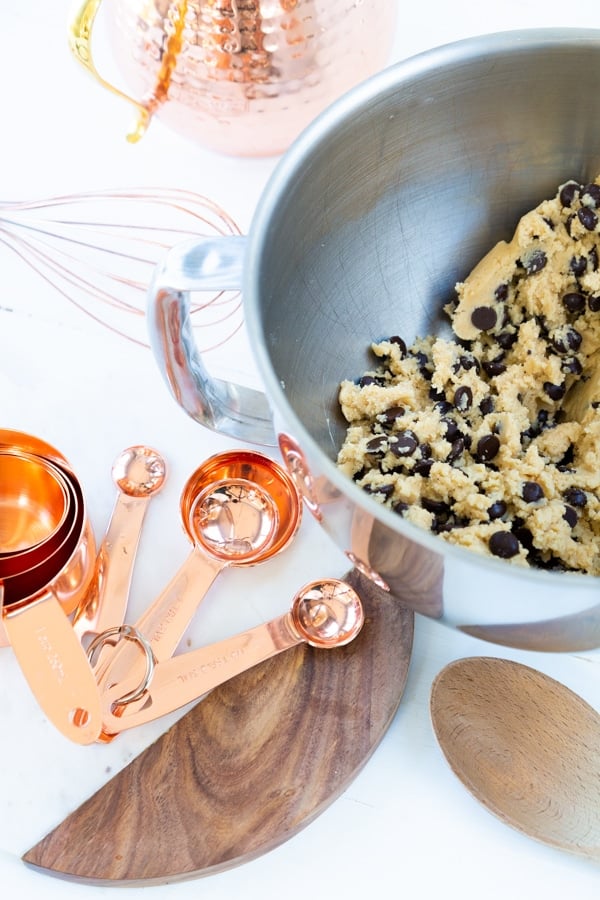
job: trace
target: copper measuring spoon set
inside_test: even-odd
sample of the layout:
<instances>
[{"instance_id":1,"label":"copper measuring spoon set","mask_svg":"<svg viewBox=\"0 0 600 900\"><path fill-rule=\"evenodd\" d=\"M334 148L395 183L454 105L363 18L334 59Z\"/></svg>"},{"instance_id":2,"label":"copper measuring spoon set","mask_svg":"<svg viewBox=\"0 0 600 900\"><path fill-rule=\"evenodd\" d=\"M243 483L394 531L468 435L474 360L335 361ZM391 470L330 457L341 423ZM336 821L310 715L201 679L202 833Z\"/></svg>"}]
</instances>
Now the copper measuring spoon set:
<instances>
[{"instance_id":1,"label":"copper measuring spoon set","mask_svg":"<svg viewBox=\"0 0 600 900\"><path fill-rule=\"evenodd\" d=\"M365 620L358 594L338 578L309 583L296 594L289 613L219 643L173 656L201 601L220 572L231 566L253 566L271 558L289 546L301 523L301 500L291 476L277 462L255 451L229 451L213 456L198 467L185 484L180 501L182 525L193 546L190 555L162 592L133 625L126 622L128 600L135 557L149 500L164 486L166 463L158 452L142 445L128 448L116 459L111 473L118 492L108 526L98 550L89 521L82 488L66 458L47 443L20 432L0 430L0 646L10 645L35 696L51 722L66 736L79 744L110 741L123 730L157 718L203 696L219 684L275 654L303 642L319 648L339 647L353 640Z\"/></svg>"}]
</instances>

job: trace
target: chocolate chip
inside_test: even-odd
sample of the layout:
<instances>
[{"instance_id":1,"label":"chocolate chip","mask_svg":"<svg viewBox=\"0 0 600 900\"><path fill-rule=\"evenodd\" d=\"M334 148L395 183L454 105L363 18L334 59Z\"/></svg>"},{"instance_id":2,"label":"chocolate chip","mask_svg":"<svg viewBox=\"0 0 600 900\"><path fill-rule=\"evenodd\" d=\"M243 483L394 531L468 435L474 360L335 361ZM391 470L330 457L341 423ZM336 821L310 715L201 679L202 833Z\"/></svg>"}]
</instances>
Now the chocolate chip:
<instances>
[{"instance_id":1,"label":"chocolate chip","mask_svg":"<svg viewBox=\"0 0 600 900\"><path fill-rule=\"evenodd\" d=\"M414 432L409 429L403 431L399 431L389 438L390 451L397 457L402 457L412 455L417 448L419 443L418 439Z\"/></svg>"},{"instance_id":2,"label":"chocolate chip","mask_svg":"<svg viewBox=\"0 0 600 900\"><path fill-rule=\"evenodd\" d=\"M528 503L534 503L539 501L544 498L544 492L542 487L538 483L531 481L525 481L522 486L521 495L523 500Z\"/></svg>"},{"instance_id":3,"label":"chocolate chip","mask_svg":"<svg viewBox=\"0 0 600 900\"><path fill-rule=\"evenodd\" d=\"M454 462L463 452L465 448L465 441L463 437L459 435L453 442L450 450L446 458L446 462L450 463Z\"/></svg>"},{"instance_id":4,"label":"chocolate chip","mask_svg":"<svg viewBox=\"0 0 600 900\"><path fill-rule=\"evenodd\" d=\"M557 468L561 471L569 471L568 467L572 464L574 457L574 448L573 444L570 444L562 458L557 464Z\"/></svg>"},{"instance_id":5,"label":"chocolate chip","mask_svg":"<svg viewBox=\"0 0 600 900\"><path fill-rule=\"evenodd\" d=\"M515 330L515 332L506 331L500 333L495 336L496 341L502 350L507 350L511 348L517 340L518 334Z\"/></svg>"},{"instance_id":6,"label":"chocolate chip","mask_svg":"<svg viewBox=\"0 0 600 900\"><path fill-rule=\"evenodd\" d=\"M573 256L570 261L569 267L571 272L577 277L582 275L585 273L587 266L587 259L583 256Z\"/></svg>"},{"instance_id":7,"label":"chocolate chip","mask_svg":"<svg viewBox=\"0 0 600 900\"><path fill-rule=\"evenodd\" d=\"M599 259L596 247L593 247L590 252L588 258L590 266L592 271L596 271L598 268Z\"/></svg>"},{"instance_id":8,"label":"chocolate chip","mask_svg":"<svg viewBox=\"0 0 600 900\"><path fill-rule=\"evenodd\" d=\"M421 506L428 511L437 515L443 514L446 515L450 512L450 507L443 501L432 499L433 498L421 497Z\"/></svg>"},{"instance_id":9,"label":"chocolate chip","mask_svg":"<svg viewBox=\"0 0 600 900\"><path fill-rule=\"evenodd\" d=\"M600 311L600 295L593 295L588 298L588 306L591 312L596 312Z\"/></svg>"},{"instance_id":10,"label":"chocolate chip","mask_svg":"<svg viewBox=\"0 0 600 900\"><path fill-rule=\"evenodd\" d=\"M437 402L441 402L445 400L445 396L444 392L437 389L432 386L429 390L429 398Z\"/></svg>"},{"instance_id":11,"label":"chocolate chip","mask_svg":"<svg viewBox=\"0 0 600 900\"><path fill-rule=\"evenodd\" d=\"M422 459L429 459L432 455L432 449L429 443L421 443L418 448L421 454Z\"/></svg>"},{"instance_id":12,"label":"chocolate chip","mask_svg":"<svg viewBox=\"0 0 600 900\"><path fill-rule=\"evenodd\" d=\"M451 513L451 514L445 517L436 517L432 526L432 530L436 533L448 532L454 529L454 528L465 527L469 524L468 520L463 517L458 517Z\"/></svg>"},{"instance_id":13,"label":"chocolate chip","mask_svg":"<svg viewBox=\"0 0 600 900\"><path fill-rule=\"evenodd\" d=\"M565 353L570 351L577 352L581 346L582 340L582 336L575 328L565 328L562 332L555 336L551 340L552 346L560 353Z\"/></svg>"},{"instance_id":14,"label":"chocolate chip","mask_svg":"<svg viewBox=\"0 0 600 900\"><path fill-rule=\"evenodd\" d=\"M435 409L441 414L439 415L444 415L448 413L454 409L453 404L446 400L442 400L435 403Z\"/></svg>"},{"instance_id":15,"label":"chocolate chip","mask_svg":"<svg viewBox=\"0 0 600 900\"><path fill-rule=\"evenodd\" d=\"M366 445L366 451L369 455L377 457L383 457L387 453L388 447L388 441L386 436L380 435L369 440Z\"/></svg>"},{"instance_id":16,"label":"chocolate chip","mask_svg":"<svg viewBox=\"0 0 600 900\"><path fill-rule=\"evenodd\" d=\"M389 338L389 342L399 346L401 354L401 357L405 357L407 353L407 349L406 344L402 338L397 335L395 335Z\"/></svg>"},{"instance_id":17,"label":"chocolate chip","mask_svg":"<svg viewBox=\"0 0 600 900\"><path fill-rule=\"evenodd\" d=\"M414 466L413 471L415 474L419 474L423 477L429 477L430 473L434 460L429 458L425 458L417 461Z\"/></svg>"},{"instance_id":18,"label":"chocolate chip","mask_svg":"<svg viewBox=\"0 0 600 900\"><path fill-rule=\"evenodd\" d=\"M522 519L515 518L512 528L512 532L523 547L530 552L533 550L533 534L525 527Z\"/></svg>"},{"instance_id":19,"label":"chocolate chip","mask_svg":"<svg viewBox=\"0 0 600 900\"><path fill-rule=\"evenodd\" d=\"M477 460L481 462L486 462L492 460L497 454L500 448L500 442L497 436L492 434L482 436L478 441L475 455Z\"/></svg>"},{"instance_id":20,"label":"chocolate chip","mask_svg":"<svg viewBox=\"0 0 600 900\"><path fill-rule=\"evenodd\" d=\"M581 190L581 201L584 205L595 209L600 206L600 186L594 183L589 183Z\"/></svg>"},{"instance_id":21,"label":"chocolate chip","mask_svg":"<svg viewBox=\"0 0 600 900\"><path fill-rule=\"evenodd\" d=\"M405 414L405 408L401 406L393 406L376 416L377 420L384 426L391 426L400 418Z\"/></svg>"},{"instance_id":22,"label":"chocolate chip","mask_svg":"<svg viewBox=\"0 0 600 900\"><path fill-rule=\"evenodd\" d=\"M489 548L492 555L505 559L511 558L518 554L519 550L519 541L510 531L499 531L492 534L489 540Z\"/></svg>"},{"instance_id":23,"label":"chocolate chip","mask_svg":"<svg viewBox=\"0 0 600 900\"><path fill-rule=\"evenodd\" d=\"M469 370L473 368L478 372L480 368L480 364L478 359L475 356L463 354L459 359L460 366L465 370Z\"/></svg>"},{"instance_id":24,"label":"chocolate chip","mask_svg":"<svg viewBox=\"0 0 600 900\"><path fill-rule=\"evenodd\" d=\"M490 520L494 520L500 518L505 514L507 510L507 506L505 502L500 500L493 503L487 510Z\"/></svg>"},{"instance_id":25,"label":"chocolate chip","mask_svg":"<svg viewBox=\"0 0 600 900\"><path fill-rule=\"evenodd\" d=\"M559 194L560 201L563 207L569 207L572 205L573 201L578 194L580 189L580 186L577 182L570 180L561 187Z\"/></svg>"},{"instance_id":26,"label":"chocolate chip","mask_svg":"<svg viewBox=\"0 0 600 900\"><path fill-rule=\"evenodd\" d=\"M363 486L363 490L367 493L380 495L387 499L394 493L394 485L390 483L377 484L379 485L368 484Z\"/></svg>"},{"instance_id":27,"label":"chocolate chip","mask_svg":"<svg viewBox=\"0 0 600 900\"><path fill-rule=\"evenodd\" d=\"M547 257L545 252L540 249L535 249L528 257L525 263L525 268L528 275L535 274L543 269L547 263Z\"/></svg>"},{"instance_id":28,"label":"chocolate chip","mask_svg":"<svg viewBox=\"0 0 600 900\"><path fill-rule=\"evenodd\" d=\"M571 528L574 528L578 521L578 515L575 509L571 506L566 505L563 517L567 522Z\"/></svg>"},{"instance_id":29,"label":"chocolate chip","mask_svg":"<svg viewBox=\"0 0 600 900\"><path fill-rule=\"evenodd\" d=\"M585 307L585 298L581 293L575 292L570 292L563 295L562 302L565 308L572 313L581 313Z\"/></svg>"},{"instance_id":30,"label":"chocolate chip","mask_svg":"<svg viewBox=\"0 0 600 900\"><path fill-rule=\"evenodd\" d=\"M483 398L479 406L480 411L484 416L489 414L494 411L494 402L492 396L488 396Z\"/></svg>"},{"instance_id":31,"label":"chocolate chip","mask_svg":"<svg viewBox=\"0 0 600 900\"><path fill-rule=\"evenodd\" d=\"M556 401L560 400L564 397L566 389L564 385L557 385L550 382L544 382L543 387L544 392L551 400Z\"/></svg>"},{"instance_id":32,"label":"chocolate chip","mask_svg":"<svg viewBox=\"0 0 600 900\"><path fill-rule=\"evenodd\" d=\"M506 371L506 365L503 361L504 357L504 352L492 360L483 363L483 369L489 377L494 377L499 375Z\"/></svg>"},{"instance_id":33,"label":"chocolate chip","mask_svg":"<svg viewBox=\"0 0 600 900\"><path fill-rule=\"evenodd\" d=\"M409 506L410 505L403 501L398 501L392 506L392 510L397 514L401 515L408 510Z\"/></svg>"},{"instance_id":34,"label":"chocolate chip","mask_svg":"<svg viewBox=\"0 0 600 900\"><path fill-rule=\"evenodd\" d=\"M481 306L474 309L471 314L471 321L474 327L480 330L485 331L491 330L496 325L497 319L496 313L493 308L485 306Z\"/></svg>"},{"instance_id":35,"label":"chocolate chip","mask_svg":"<svg viewBox=\"0 0 600 900\"><path fill-rule=\"evenodd\" d=\"M376 378L368 375L364 375L359 379L358 384L360 388L365 387L371 385L380 383L380 379L376 379Z\"/></svg>"},{"instance_id":36,"label":"chocolate chip","mask_svg":"<svg viewBox=\"0 0 600 900\"><path fill-rule=\"evenodd\" d=\"M577 358L573 357L574 358L568 358L563 360L561 364L561 370L566 374L581 375L583 371L583 367Z\"/></svg>"},{"instance_id":37,"label":"chocolate chip","mask_svg":"<svg viewBox=\"0 0 600 900\"><path fill-rule=\"evenodd\" d=\"M444 435L446 439L451 442L459 435L459 429L457 423L453 419L448 417L444 417L441 421L445 427L445 431Z\"/></svg>"},{"instance_id":38,"label":"chocolate chip","mask_svg":"<svg viewBox=\"0 0 600 900\"><path fill-rule=\"evenodd\" d=\"M587 495L585 491L577 487L569 487L563 492L563 496L567 503L575 507L581 508L585 506L587 502Z\"/></svg>"},{"instance_id":39,"label":"chocolate chip","mask_svg":"<svg viewBox=\"0 0 600 900\"><path fill-rule=\"evenodd\" d=\"M591 232L595 230L598 222L598 218L595 212L590 207L581 207L577 213L577 217L585 229Z\"/></svg>"},{"instance_id":40,"label":"chocolate chip","mask_svg":"<svg viewBox=\"0 0 600 900\"><path fill-rule=\"evenodd\" d=\"M495 288L494 295L495 299L501 301L505 301L508 297L508 283L502 283Z\"/></svg>"},{"instance_id":41,"label":"chocolate chip","mask_svg":"<svg viewBox=\"0 0 600 900\"><path fill-rule=\"evenodd\" d=\"M464 412L468 410L472 406L473 398L473 394L471 388L467 386L459 386L456 390L454 396L454 404L457 410Z\"/></svg>"}]
</instances>

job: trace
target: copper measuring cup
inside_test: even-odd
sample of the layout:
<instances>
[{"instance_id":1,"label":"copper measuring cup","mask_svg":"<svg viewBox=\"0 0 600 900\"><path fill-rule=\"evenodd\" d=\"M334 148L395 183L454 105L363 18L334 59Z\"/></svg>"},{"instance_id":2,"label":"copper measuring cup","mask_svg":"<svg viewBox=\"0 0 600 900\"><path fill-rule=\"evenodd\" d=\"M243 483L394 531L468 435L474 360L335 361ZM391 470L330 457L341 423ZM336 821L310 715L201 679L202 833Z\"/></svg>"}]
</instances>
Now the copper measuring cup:
<instances>
[{"instance_id":1,"label":"copper measuring cup","mask_svg":"<svg viewBox=\"0 0 600 900\"><path fill-rule=\"evenodd\" d=\"M48 558L21 573L6 579L0 584L0 595L3 631L38 702L50 720L64 734L78 743L92 743L101 730L101 713L99 693L89 661L75 634L67 617L88 589L94 574L94 536L86 514L82 489L71 470L59 467L68 486L70 527L63 541ZM13 445L13 452L18 453L18 445Z\"/></svg>"},{"instance_id":2,"label":"copper measuring cup","mask_svg":"<svg viewBox=\"0 0 600 900\"><path fill-rule=\"evenodd\" d=\"M197 699L224 682L275 655L303 643L318 649L331 649L347 645L358 635L364 623L364 613L360 597L351 586L336 578L310 582L297 592L287 613L230 638L171 658L156 665L148 680L148 685L136 702L123 706L122 686L116 685L102 695L104 731L116 734L124 730L153 720Z\"/></svg>"},{"instance_id":3,"label":"copper measuring cup","mask_svg":"<svg viewBox=\"0 0 600 900\"><path fill-rule=\"evenodd\" d=\"M298 492L291 477L277 462L258 452L235 450L213 455L190 476L182 493L180 505L183 526L194 547L191 554L165 589L133 626L105 631L87 648L93 663L102 649L113 644L112 652L105 654L96 669L96 675L101 691L112 684L139 677L139 684L143 686L149 676L148 660L163 661L172 655L211 584L222 570L230 566L252 566L271 558L288 546L300 525L302 508ZM142 646L142 655L136 645Z\"/></svg>"},{"instance_id":4,"label":"copper measuring cup","mask_svg":"<svg viewBox=\"0 0 600 900\"><path fill-rule=\"evenodd\" d=\"M70 506L69 487L61 471L51 462L24 452L20 453L10 450L0 450L0 556L0 578L21 573L46 558L60 545L69 526Z\"/></svg>"},{"instance_id":5,"label":"copper measuring cup","mask_svg":"<svg viewBox=\"0 0 600 900\"><path fill-rule=\"evenodd\" d=\"M19 454L7 450L0 452L0 575L10 574L13 565L23 569L29 557L53 540L61 528L68 511L67 492L62 476L52 463L24 452Z\"/></svg>"},{"instance_id":6,"label":"copper measuring cup","mask_svg":"<svg viewBox=\"0 0 600 900\"><path fill-rule=\"evenodd\" d=\"M3 584L5 604L20 600L42 588L61 568L77 525L80 502L69 479L61 472L61 480L64 490L64 514L61 526L50 539L31 548L31 552L9 556L0 562L0 580ZM0 453L0 468L11 455ZM40 460L40 466L46 461ZM46 466L53 466L46 462Z\"/></svg>"}]
</instances>

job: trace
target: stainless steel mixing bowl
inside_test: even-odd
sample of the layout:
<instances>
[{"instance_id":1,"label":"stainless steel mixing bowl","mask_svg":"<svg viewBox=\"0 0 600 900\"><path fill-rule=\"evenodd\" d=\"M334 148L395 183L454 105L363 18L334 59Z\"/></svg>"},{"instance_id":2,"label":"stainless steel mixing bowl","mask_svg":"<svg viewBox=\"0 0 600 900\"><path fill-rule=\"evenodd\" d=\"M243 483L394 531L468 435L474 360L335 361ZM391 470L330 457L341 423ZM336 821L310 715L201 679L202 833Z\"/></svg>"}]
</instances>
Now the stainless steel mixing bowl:
<instances>
[{"instance_id":1,"label":"stainless steel mixing bowl","mask_svg":"<svg viewBox=\"0 0 600 900\"><path fill-rule=\"evenodd\" d=\"M187 412L203 424L244 440L267 441L273 426L259 394L209 377L194 346L188 321L189 290L202 286L242 286L247 329L272 410L276 439L314 514L363 572L419 612L498 644L541 650L574 650L600 647L600 583L590 576L525 569L448 545L383 508L340 473L334 462L346 429L337 402L339 383L371 367L367 347L376 338L398 333L406 340L446 328L442 307L478 259L501 238L509 238L520 215L554 192L569 177L590 181L600 172L600 31L561 29L502 33L470 39L429 51L383 71L337 101L302 134L279 163L260 201L248 237L176 247L166 258L150 290L148 317L153 347L172 393Z\"/></svg>"}]
</instances>

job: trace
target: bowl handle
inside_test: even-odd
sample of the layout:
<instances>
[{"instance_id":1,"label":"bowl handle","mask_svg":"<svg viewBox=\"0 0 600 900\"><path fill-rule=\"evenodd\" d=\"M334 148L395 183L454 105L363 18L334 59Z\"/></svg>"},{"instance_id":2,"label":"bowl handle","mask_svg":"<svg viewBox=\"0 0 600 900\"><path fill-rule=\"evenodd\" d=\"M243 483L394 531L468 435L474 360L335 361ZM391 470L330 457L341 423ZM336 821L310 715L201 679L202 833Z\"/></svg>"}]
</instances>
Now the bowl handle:
<instances>
[{"instance_id":1,"label":"bowl handle","mask_svg":"<svg viewBox=\"0 0 600 900\"><path fill-rule=\"evenodd\" d=\"M240 290L241 286L246 237L233 236L198 238L178 244L171 248L156 268L148 292L147 321L151 346L162 374L174 398L194 420L216 432L247 442L269 446L277 446L270 408L264 393L256 390L211 377L204 366L192 333L189 291Z\"/></svg>"}]
</instances>

